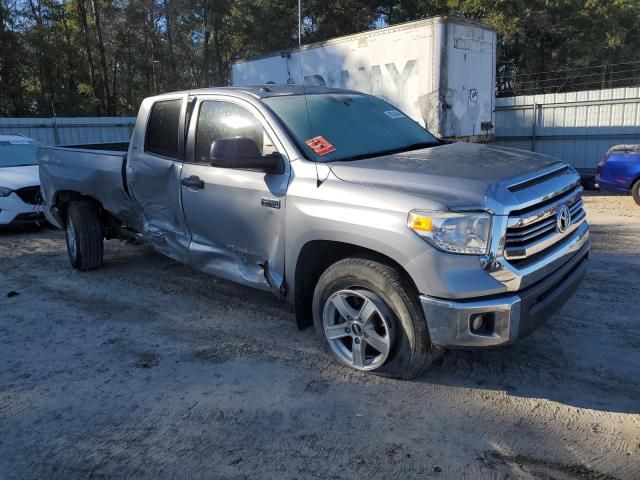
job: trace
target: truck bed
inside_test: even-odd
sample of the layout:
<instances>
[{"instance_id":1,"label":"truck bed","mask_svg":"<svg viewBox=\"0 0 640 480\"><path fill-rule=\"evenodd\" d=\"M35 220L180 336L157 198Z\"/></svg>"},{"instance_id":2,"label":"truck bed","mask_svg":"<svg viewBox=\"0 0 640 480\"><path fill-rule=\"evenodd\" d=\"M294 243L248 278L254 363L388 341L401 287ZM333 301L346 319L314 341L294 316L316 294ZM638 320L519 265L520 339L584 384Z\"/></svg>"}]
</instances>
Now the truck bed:
<instances>
[{"instance_id":1,"label":"truck bed","mask_svg":"<svg viewBox=\"0 0 640 480\"><path fill-rule=\"evenodd\" d=\"M38 151L40 181L43 189L43 197L47 205L54 205L55 196L63 192L74 192L91 197L101 203L104 208L124 223L134 227L139 223L139 214L129 194L126 182L126 162L127 152L121 150L126 144L106 144L102 145L92 145L53 147L41 147ZM101 148L118 148L110 151Z\"/></svg>"}]
</instances>

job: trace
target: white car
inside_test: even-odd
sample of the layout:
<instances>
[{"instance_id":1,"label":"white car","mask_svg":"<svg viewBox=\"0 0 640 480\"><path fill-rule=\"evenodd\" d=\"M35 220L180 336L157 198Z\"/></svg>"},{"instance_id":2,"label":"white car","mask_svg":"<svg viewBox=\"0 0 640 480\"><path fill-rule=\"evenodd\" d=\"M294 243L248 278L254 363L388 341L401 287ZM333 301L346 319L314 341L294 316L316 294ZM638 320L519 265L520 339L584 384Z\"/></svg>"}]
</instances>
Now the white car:
<instances>
[{"instance_id":1,"label":"white car","mask_svg":"<svg viewBox=\"0 0 640 480\"><path fill-rule=\"evenodd\" d=\"M31 138L13 135L0 135L0 226L22 226L32 224L44 220L40 191L39 170L37 156L38 143Z\"/></svg>"}]
</instances>

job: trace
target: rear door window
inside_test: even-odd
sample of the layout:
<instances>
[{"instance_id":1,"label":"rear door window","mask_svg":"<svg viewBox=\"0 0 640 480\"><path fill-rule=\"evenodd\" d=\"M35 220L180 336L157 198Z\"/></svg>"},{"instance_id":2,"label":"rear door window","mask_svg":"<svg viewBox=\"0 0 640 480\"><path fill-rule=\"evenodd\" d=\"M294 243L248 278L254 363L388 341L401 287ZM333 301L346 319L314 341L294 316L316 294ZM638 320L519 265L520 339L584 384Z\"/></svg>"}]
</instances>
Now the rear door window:
<instances>
[{"instance_id":1,"label":"rear door window","mask_svg":"<svg viewBox=\"0 0 640 480\"><path fill-rule=\"evenodd\" d=\"M147 126L145 152L177 159L181 159L179 135L180 127L180 118L182 103L181 99L158 101L152 107Z\"/></svg>"}]
</instances>

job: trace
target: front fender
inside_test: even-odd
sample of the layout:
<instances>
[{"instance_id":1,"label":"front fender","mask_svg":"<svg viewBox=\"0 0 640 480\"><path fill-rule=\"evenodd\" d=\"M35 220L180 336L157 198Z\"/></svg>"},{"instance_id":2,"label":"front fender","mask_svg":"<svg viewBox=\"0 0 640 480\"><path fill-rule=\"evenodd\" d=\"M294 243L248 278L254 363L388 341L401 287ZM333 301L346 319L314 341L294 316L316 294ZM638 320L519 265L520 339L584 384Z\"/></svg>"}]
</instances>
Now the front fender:
<instances>
[{"instance_id":1,"label":"front fender","mask_svg":"<svg viewBox=\"0 0 640 480\"><path fill-rule=\"evenodd\" d=\"M468 298L483 294L494 294L506 291L506 287L481 269L479 256L448 254L435 249L407 227L407 216L412 209L445 209L429 201L415 196L362 185L351 184L329 177L321 186L317 187L314 181L297 178L292 181L287 198L286 227L286 246L285 273L289 289L287 297L291 302L295 295L295 276L297 261L301 251L307 243L318 240L338 242L376 252L391 259L405 269L421 294L447 298Z\"/></svg>"}]
</instances>

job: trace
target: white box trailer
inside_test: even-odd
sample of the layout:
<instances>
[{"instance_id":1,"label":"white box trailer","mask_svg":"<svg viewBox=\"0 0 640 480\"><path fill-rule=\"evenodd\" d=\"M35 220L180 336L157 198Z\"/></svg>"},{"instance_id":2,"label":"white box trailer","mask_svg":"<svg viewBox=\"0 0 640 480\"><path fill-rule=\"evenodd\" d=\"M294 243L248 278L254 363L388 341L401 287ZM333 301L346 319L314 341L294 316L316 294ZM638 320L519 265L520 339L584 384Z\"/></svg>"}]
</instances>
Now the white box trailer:
<instances>
[{"instance_id":1,"label":"white box trailer","mask_svg":"<svg viewBox=\"0 0 640 480\"><path fill-rule=\"evenodd\" d=\"M232 61L232 85L263 84L267 83L284 84L308 84L352 89L372 94L388 100L440 138L464 138L473 139L489 133L494 121L496 42L496 33L491 27L475 22L445 17L436 17L342 37L289 50Z\"/></svg>"}]
</instances>

